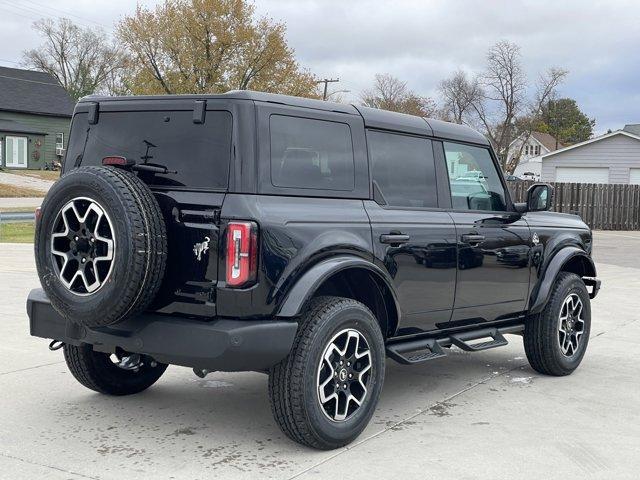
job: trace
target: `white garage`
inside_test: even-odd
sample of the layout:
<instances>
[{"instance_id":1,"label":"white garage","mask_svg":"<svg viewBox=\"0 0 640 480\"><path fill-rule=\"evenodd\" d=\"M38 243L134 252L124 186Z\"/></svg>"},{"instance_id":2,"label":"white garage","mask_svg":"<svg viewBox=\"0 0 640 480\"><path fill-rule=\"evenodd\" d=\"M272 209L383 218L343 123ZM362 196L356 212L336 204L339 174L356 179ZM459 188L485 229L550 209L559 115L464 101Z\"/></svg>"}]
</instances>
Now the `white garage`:
<instances>
[{"instance_id":1,"label":"white garage","mask_svg":"<svg viewBox=\"0 0 640 480\"><path fill-rule=\"evenodd\" d=\"M609 167L556 167L556 182L581 183L609 183Z\"/></svg>"},{"instance_id":2,"label":"white garage","mask_svg":"<svg viewBox=\"0 0 640 480\"><path fill-rule=\"evenodd\" d=\"M567 147L545 154L541 156L541 181L548 182L589 183L610 184L640 184L640 125L626 125L624 130L619 130ZM637 131L632 128L638 127Z\"/></svg>"}]
</instances>

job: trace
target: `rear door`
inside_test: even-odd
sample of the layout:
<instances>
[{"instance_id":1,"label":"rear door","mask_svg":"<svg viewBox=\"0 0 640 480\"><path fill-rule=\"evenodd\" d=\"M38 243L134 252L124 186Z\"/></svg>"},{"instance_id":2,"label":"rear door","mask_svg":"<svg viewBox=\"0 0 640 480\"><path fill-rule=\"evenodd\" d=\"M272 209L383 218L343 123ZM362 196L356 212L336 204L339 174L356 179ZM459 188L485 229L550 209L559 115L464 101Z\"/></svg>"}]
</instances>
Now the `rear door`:
<instances>
[{"instance_id":1,"label":"rear door","mask_svg":"<svg viewBox=\"0 0 640 480\"><path fill-rule=\"evenodd\" d=\"M96 124L89 124L86 113L76 113L73 121L68 152L65 161L65 171L77 166L101 165L104 157L120 156L134 162L167 168L167 173L137 172L138 176L152 189L162 209L167 230L169 253L164 281L153 307L162 312L209 318L216 315L215 285L217 281L219 234L218 222L219 214L228 186L231 163L233 114L224 105L218 109L213 101L204 115L195 118L194 101L165 103L163 108L156 102L101 102Z\"/></svg>"},{"instance_id":2,"label":"rear door","mask_svg":"<svg viewBox=\"0 0 640 480\"><path fill-rule=\"evenodd\" d=\"M524 311L529 288L529 254L531 246L530 229L521 215L511 210L504 182L488 148L452 142L438 143L438 148L443 148L447 166L452 207L450 212L457 230L458 262L455 302L451 326L487 322L517 314Z\"/></svg>"},{"instance_id":3,"label":"rear door","mask_svg":"<svg viewBox=\"0 0 640 480\"><path fill-rule=\"evenodd\" d=\"M436 171L431 140L422 137L374 130L368 130L367 135L370 167L376 201L365 201L365 207L371 222L375 259L391 276L398 294L402 313L400 335L429 330L446 325L451 315L454 298L456 270L456 237L454 224L449 214L438 206Z\"/></svg>"}]
</instances>

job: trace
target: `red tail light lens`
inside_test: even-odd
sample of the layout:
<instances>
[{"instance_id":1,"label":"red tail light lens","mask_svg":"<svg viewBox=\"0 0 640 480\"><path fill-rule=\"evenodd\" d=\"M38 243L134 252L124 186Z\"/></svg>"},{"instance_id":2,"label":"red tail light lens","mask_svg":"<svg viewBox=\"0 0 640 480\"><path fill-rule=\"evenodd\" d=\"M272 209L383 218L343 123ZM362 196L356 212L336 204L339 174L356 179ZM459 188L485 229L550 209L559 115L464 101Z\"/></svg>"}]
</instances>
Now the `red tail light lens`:
<instances>
[{"instance_id":1,"label":"red tail light lens","mask_svg":"<svg viewBox=\"0 0 640 480\"><path fill-rule=\"evenodd\" d=\"M230 287L240 287L247 286L255 281L257 272L257 225L253 222L230 222L227 227L226 246L226 284Z\"/></svg>"},{"instance_id":2,"label":"red tail light lens","mask_svg":"<svg viewBox=\"0 0 640 480\"><path fill-rule=\"evenodd\" d=\"M102 165L107 166L127 166L131 164L131 163L127 158L120 156L107 156L102 159Z\"/></svg>"}]
</instances>

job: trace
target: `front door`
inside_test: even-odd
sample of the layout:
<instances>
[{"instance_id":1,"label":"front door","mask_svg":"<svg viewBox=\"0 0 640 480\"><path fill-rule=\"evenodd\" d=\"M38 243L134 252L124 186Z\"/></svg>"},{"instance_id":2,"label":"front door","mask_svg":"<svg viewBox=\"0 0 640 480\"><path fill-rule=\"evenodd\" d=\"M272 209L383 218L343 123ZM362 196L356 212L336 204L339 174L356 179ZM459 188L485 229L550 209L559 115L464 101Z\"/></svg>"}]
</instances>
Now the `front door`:
<instances>
[{"instance_id":1,"label":"front door","mask_svg":"<svg viewBox=\"0 0 640 480\"><path fill-rule=\"evenodd\" d=\"M402 314L399 335L417 333L446 325L450 318L454 299L456 270L456 233L452 218L445 210L438 208L438 200L432 142L425 138L378 131L367 131L367 139L371 169L377 201L365 201L365 207L371 222L375 259L380 266L386 269L393 281L398 296Z\"/></svg>"},{"instance_id":2,"label":"front door","mask_svg":"<svg viewBox=\"0 0 640 480\"><path fill-rule=\"evenodd\" d=\"M8 167L19 168L27 168L27 137L20 137L8 136L5 137L6 155L5 165Z\"/></svg>"},{"instance_id":3,"label":"front door","mask_svg":"<svg viewBox=\"0 0 640 480\"><path fill-rule=\"evenodd\" d=\"M449 178L452 208L450 213L456 226L458 251L458 271L452 325L486 322L515 315L525 310L529 286L529 255L531 246L530 229L518 213L511 210L504 183L488 148L444 142L444 150Z\"/></svg>"}]
</instances>

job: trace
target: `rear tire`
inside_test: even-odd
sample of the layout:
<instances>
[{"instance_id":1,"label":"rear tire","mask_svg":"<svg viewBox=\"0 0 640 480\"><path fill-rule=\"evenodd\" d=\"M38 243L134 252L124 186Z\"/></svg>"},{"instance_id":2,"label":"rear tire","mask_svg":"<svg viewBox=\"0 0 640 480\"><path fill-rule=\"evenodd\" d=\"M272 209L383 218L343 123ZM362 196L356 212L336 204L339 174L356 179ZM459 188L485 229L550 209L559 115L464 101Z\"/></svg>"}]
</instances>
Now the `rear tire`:
<instances>
[{"instance_id":1,"label":"rear tire","mask_svg":"<svg viewBox=\"0 0 640 480\"><path fill-rule=\"evenodd\" d=\"M332 449L341 447L351 442L364 430L375 410L384 379L385 355L384 341L377 320L368 308L355 300L336 297L318 297L312 301L307 311L301 319L292 350L283 361L271 369L269 377L269 393L273 415L281 430L291 439L301 444L318 449Z\"/></svg>"},{"instance_id":2,"label":"rear tire","mask_svg":"<svg viewBox=\"0 0 640 480\"><path fill-rule=\"evenodd\" d=\"M63 349L66 363L70 371L79 383L88 388L102 394L120 396L138 393L148 388L156 382L167 369L167 365L154 362L147 358L137 371L124 369L118 366L111 359L111 354L94 351L90 345L76 346L65 344Z\"/></svg>"},{"instance_id":3,"label":"rear tire","mask_svg":"<svg viewBox=\"0 0 640 480\"><path fill-rule=\"evenodd\" d=\"M590 331L591 320L590 299L585 285L581 278L573 273L560 272L553 287L547 304L542 312L528 319L523 338L526 355L532 368L543 374L557 376L569 375L580 365L587 348Z\"/></svg>"}]
</instances>

